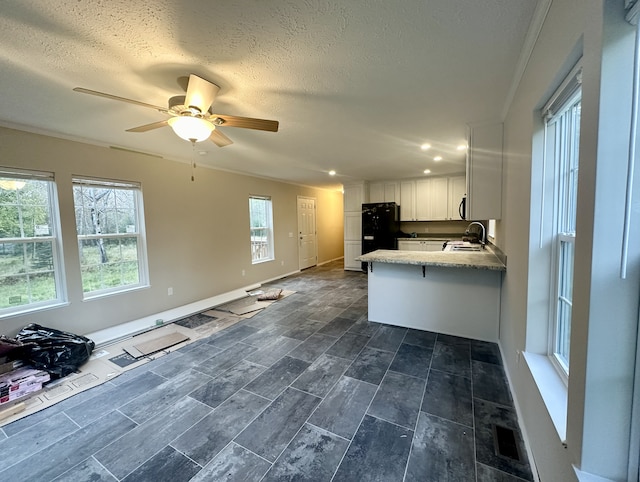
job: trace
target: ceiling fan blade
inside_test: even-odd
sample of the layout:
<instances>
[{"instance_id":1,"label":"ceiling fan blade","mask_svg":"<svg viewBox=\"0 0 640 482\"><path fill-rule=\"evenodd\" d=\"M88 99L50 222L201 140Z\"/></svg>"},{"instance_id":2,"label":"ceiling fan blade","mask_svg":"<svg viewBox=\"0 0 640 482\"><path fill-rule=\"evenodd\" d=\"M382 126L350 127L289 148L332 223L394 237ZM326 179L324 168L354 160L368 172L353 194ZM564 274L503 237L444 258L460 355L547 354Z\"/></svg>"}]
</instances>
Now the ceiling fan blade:
<instances>
[{"instance_id":1,"label":"ceiling fan blade","mask_svg":"<svg viewBox=\"0 0 640 482\"><path fill-rule=\"evenodd\" d=\"M242 117L218 114L212 114L209 118L217 118L223 121L222 125L232 127L246 128L273 132L277 132L279 127L279 121Z\"/></svg>"},{"instance_id":2,"label":"ceiling fan blade","mask_svg":"<svg viewBox=\"0 0 640 482\"><path fill-rule=\"evenodd\" d=\"M233 141L223 134L219 129L214 129L209 138L214 143L219 147L224 147L228 145L233 144Z\"/></svg>"},{"instance_id":3,"label":"ceiling fan blade","mask_svg":"<svg viewBox=\"0 0 640 482\"><path fill-rule=\"evenodd\" d=\"M163 107L153 105L138 101L109 94L79 87L72 89L77 92L93 95L110 99L128 103L157 110L164 113L168 113L168 109Z\"/></svg>"},{"instance_id":4,"label":"ceiling fan blade","mask_svg":"<svg viewBox=\"0 0 640 482\"><path fill-rule=\"evenodd\" d=\"M185 105L189 107L193 106L198 108L202 114L206 113L212 104L220 88L214 84L193 74L191 74L189 78L185 99Z\"/></svg>"},{"instance_id":5,"label":"ceiling fan blade","mask_svg":"<svg viewBox=\"0 0 640 482\"><path fill-rule=\"evenodd\" d=\"M163 127L167 125L168 125L168 120L165 120L161 121L148 124L137 127L131 128L126 130L126 132L147 132L147 131Z\"/></svg>"}]
</instances>

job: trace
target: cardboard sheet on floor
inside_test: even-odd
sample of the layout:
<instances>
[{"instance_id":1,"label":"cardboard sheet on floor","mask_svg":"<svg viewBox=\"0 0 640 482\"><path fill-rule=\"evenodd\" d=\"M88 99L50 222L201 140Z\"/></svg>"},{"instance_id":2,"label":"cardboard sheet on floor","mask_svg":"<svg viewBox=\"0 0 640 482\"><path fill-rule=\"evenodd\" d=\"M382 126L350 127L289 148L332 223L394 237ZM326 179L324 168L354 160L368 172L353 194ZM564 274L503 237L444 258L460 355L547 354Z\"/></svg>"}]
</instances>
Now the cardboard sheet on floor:
<instances>
[{"instance_id":1,"label":"cardboard sheet on floor","mask_svg":"<svg viewBox=\"0 0 640 482\"><path fill-rule=\"evenodd\" d=\"M123 349L136 359L148 355L152 354L189 340L189 337L181 333L175 332L166 334L144 341L140 341Z\"/></svg>"},{"instance_id":2,"label":"cardboard sheet on floor","mask_svg":"<svg viewBox=\"0 0 640 482\"><path fill-rule=\"evenodd\" d=\"M251 312L260 310L268 307L271 303L263 301L257 301L253 303L242 307L235 307L229 310L233 313L237 315L243 315Z\"/></svg>"}]
</instances>

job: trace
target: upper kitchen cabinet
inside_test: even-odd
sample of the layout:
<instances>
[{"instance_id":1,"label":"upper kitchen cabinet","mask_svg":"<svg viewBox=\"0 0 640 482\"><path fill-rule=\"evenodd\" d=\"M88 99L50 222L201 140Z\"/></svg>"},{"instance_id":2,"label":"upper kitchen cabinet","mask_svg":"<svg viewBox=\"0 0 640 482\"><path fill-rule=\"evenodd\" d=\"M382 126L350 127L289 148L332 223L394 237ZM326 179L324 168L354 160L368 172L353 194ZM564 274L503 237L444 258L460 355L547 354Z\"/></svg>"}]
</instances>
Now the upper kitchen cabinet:
<instances>
[{"instance_id":1,"label":"upper kitchen cabinet","mask_svg":"<svg viewBox=\"0 0 640 482\"><path fill-rule=\"evenodd\" d=\"M460 220L464 218L461 215L460 205L463 199L466 195L466 176L457 176L455 177L450 177L448 185L448 220Z\"/></svg>"},{"instance_id":2,"label":"upper kitchen cabinet","mask_svg":"<svg viewBox=\"0 0 640 482\"><path fill-rule=\"evenodd\" d=\"M466 185L466 177L462 176L431 178L401 181L399 185L400 221L429 221L459 219L458 208L460 202L465 193ZM455 210L452 204L452 199L456 199Z\"/></svg>"},{"instance_id":3,"label":"upper kitchen cabinet","mask_svg":"<svg viewBox=\"0 0 640 482\"><path fill-rule=\"evenodd\" d=\"M398 182L377 182L369 184L369 202L372 203L395 202L400 205L400 196Z\"/></svg>"},{"instance_id":4,"label":"upper kitchen cabinet","mask_svg":"<svg viewBox=\"0 0 640 482\"><path fill-rule=\"evenodd\" d=\"M431 179L423 179L415 181L415 212L416 220L419 221L430 220L431 212L431 207L430 203L431 199L431 195L430 191L431 187ZM402 211L402 206L400 208Z\"/></svg>"},{"instance_id":5,"label":"upper kitchen cabinet","mask_svg":"<svg viewBox=\"0 0 640 482\"><path fill-rule=\"evenodd\" d=\"M502 191L503 149L503 123L498 123L475 125L469 127L469 147L467 159L467 193L466 220L475 220L501 219Z\"/></svg>"},{"instance_id":6,"label":"upper kitchen cabinet","mask_svg":"<svg viewBox=\"0 0 640 482\"><path fill-rule=\"evenodd\" d=\"M449 219L448 214L448 178L445 177L441 178L431 178L430 197L430 220L444 220Z\"/></svg>"},{"instance_id":7,"label":"upper kitchen cabinet","mask_svg":"<svg viewBox=\"0 0 640 482\"><path fill-rule=\"evenodd\" d=\"M444 177L442 178L437 178L421 179L416 181L416 192L415 197L416 203L415 207L416 219L418 221L447 220L448 196L448 178Z\"/></svg>"},{"instance_id":8,"label":"upper kitchen cabinet","mask_svg":"<svg viewBox=\"0 0 640 482\"><path fill-rule=\"evenodd\" d=\"M415 206L416 204L415 197L415 191L416 181L411 180L409 181L404 181L400 182L400 221L417 221Z\"/></svg>"},{"instance_id":9,"label":"upper kitchen cabinet","mask_svg":"<svg viewBox=\"0 0 640 482\"><path fill-rule=\"evenodd\" d=\"M369 202L368 191L368 187L366 182L355 182L357 183L344 184L343 187L344 212L354 211L361 212L362 210L362 204Z\"/></svg>"}]
</instances>

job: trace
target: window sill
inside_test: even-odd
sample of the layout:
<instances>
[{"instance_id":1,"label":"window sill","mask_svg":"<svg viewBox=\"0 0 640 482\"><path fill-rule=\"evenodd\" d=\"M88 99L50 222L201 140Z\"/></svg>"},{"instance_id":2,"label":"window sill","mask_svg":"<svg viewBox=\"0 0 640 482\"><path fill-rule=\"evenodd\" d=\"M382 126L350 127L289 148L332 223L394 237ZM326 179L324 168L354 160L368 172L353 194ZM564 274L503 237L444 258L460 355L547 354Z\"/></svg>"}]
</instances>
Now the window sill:
<instances>
[{"instance_id":1,"label":"window sill","mask_svg":"<svg viewBox=\"0 0 640 482\"><path fill-rule=\"evenodd\" d=\"M545 404L547 410L562 443L566 444L567 405L568 393L567 387L553 365L547 356L527 352L523 352L524 358L537 386L539 392Z\"/></svg>"},{"instance_id":2,"label":"window sill","mask_svg":"<svg viewBox=\"0 0 640 482\"><path fill-rule=\"evenodd\" d=\"M150 288L151 285L145 284L143 285L138 285L121 289L115 289L112 291L106 291L85 295L82 302L90 301L103 298L137 291L145 289Z\"/></svg>"},{"instance_id":3,"label":"window sill","mask_svg":"<svg viewBox=\"0 0 640 482\"><path fill-rule=\"evenodd\" d=\"M62 301L44 305L32 307L14 311L0 315L0 319L7 319L13 317L25 315L33 313L55 309L63 307L70 305L69 301Z\"/></svg>"},{"instance_id":4,"label":"window sill","mask_svg":"<svg viewBox=\"0 0 640 482\"><path fill-rule=\"evenodd\" d=\"M253 261L252 260L252 265L260 264L268 262L274 261L275 258L267 258L269 259L264 259Z\"/></svg>"}]
</instances>

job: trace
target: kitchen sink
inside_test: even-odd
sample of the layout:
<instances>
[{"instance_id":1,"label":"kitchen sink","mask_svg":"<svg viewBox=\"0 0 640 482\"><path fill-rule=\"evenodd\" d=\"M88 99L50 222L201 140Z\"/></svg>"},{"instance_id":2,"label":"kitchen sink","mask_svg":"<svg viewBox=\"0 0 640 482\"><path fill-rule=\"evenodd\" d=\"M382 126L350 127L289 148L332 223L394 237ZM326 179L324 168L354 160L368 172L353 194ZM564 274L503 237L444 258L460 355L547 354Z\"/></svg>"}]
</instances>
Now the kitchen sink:
<instances>
[{"instance_id":1,"label":"kitchen sink","mask_svg":"<svg viewBox=\"0 0 640 482\"><path fill-rule=\"evenodd\" d=\"M482 251L482 247L479 245L475 246L451 246L450 251L459 251L474 252L478 252Z\"/></svg>"},{"instance_id":2,"label":"kitchen sink","mask_svg":"<svg viewBox=\"0 0 640 482\"><path fill-rule=\"evenodd\" d=\"M465 241L449 241L444 248L444 251L453 252L479 252L483 249L482 245Z\"/></svg>"}]
</instances>

